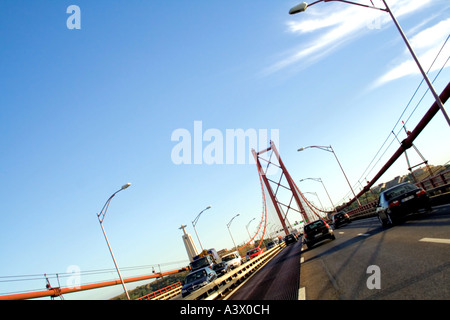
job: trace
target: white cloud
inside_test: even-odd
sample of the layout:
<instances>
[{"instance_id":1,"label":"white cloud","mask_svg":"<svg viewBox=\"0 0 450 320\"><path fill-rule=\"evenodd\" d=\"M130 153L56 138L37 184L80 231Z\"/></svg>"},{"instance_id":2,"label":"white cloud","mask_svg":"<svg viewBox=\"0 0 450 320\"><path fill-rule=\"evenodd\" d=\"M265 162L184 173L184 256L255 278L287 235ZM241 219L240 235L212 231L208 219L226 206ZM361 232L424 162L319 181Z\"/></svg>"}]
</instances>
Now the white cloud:
<instances>
[{"instance_id":1,"label":"white cloud","mask_svg":"<svg viewBox=\"0 0 450 320\"><path fill-rule=\"evenodd\" d=\"M387 23L392 23L390 16L385 12L377 10L369 9L347 4L330 2L326 4L320 3L304 12L293 16L286 24L288 32L302 37L300 41L306 40L293 51L284 55L284 57L264 70L264 74L272 74L288 67L305 68L319 60L329 55L335 50L343 46L354 39L361 36L371 30L381 28ZM411 13L431 3L431 0L389 0L388 3L397 18ZM381 1L373 1L375 5L382 8L384 7ZM397 75L404 69L399 68ZM406 64L403 68L407 68Z\"/></svg>"},{"instance_id":2,"label":"white cloud","mask_svg":"<svg viewBox=\"0 0 450 320\"><path fill-rule=\"evenodd\" d=\"M420 63L426 72L428 71L442 46L449 35L450 25L450 17L420 32L412 37L409 41L418 58ZM409 51L405 51L403 61L376 80L372 87L376 87L399 78L420 73L418 68ZM450 55L450 44L447 44L443 49L438 58L434 63L430 71L433 71L439 69L443 66L445 61Z\"/></svg>"},{"instance_id":3,"label":"white cloud","mask_svg":"<svg viewBox=\"0 0 450 320\"><path fill-rule=\"evenodd\" d=\"M362 10L358 7L351 6L332 14L328 9L315 12L312 18L302 19L307 15L299 16L295 16L301 19L287 21L287 32L295 34L301 34L312 33L324 29L325 31L315 36L310 40L299 46L294 53L290 53L284 58L278 61L264 71L267 74L273 73L297 63L304 67L308 66L327 55L331 54L335 50L343 45L355 37L359 36L370 28L382 13L374 10Z\"/></svg>"},{"instance_id":4,"label":"white cloud","mask_svg":"<svg viewBox=\"0 0 450 320\"><path fill-rule=\"evenodd\" d=\"M416 49L426 48L429 47L433 47L444 42L448 35L450 31L450 18L442 21L433 26L426 29L417 34L410 39L411 45Z\"/></svg>"}]
</instances>

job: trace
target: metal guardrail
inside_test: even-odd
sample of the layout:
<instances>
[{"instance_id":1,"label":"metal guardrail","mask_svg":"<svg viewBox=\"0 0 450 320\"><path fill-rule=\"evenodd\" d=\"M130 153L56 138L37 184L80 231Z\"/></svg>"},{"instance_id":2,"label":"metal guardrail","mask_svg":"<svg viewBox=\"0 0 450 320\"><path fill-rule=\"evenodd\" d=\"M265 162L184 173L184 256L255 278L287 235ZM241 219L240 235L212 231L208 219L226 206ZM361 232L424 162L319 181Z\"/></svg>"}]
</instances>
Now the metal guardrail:
<instances>
[{"instance_id":1,"label":"metal guardrail","mask_svg":"<svg viewBox=\"0 0 450 320\"><path fill-rule=\"evenodd\" d=\"M416 184L429 192L433 190L438 188L442 188L450 185L450 170L446 170L439 173L429 178L423 180Z\"/></svg>"},{"instance_id":2,"label":"metal guardrail","mask_svg":"<svg viewBox=\"0 0 450 320\"><path fill-rule=\"evenodd\" d=\"M370 217L374 215L376 211L376 207L378 202L376 199L375 201L371 202L351 211L347 212L347 213L352 220Z\"/></svg>"},{"instance_id":3,"label":"metal guardrail","mask_svg":"<svg viewBox=\"0 0 450 320\"><path fill-rule=\"evenodd\" d=\"M175 283L146 295L136 299L137 300L167 300L177 295L179 293L175 293L181 291L181 286L182 288L181 282L177 282Z\"/></svg>"},{"instance_id":4,"label":"metal guardrail","mask_svg":"<svg viewBox=\"0 0 450 320\"><path fill-rule=\"evenodd\" d=\"M229 295L267 263L286 246L284 242L266 251L262 254L246 262L202 288L181 299L184 300L214 300L223 298L228 295ZM158 296L151 300L169 300L181 295L181 287L178 287L162 295Z\"/></svg>"},{"instance_id":5,"label":"metal guardrail","mask_svg":"<svg viewBox=\"0 0 450 320\"><path fill-rule=\"evenodd\" d=\"M422 188L426 190L431 199L434 204L448 203L450 198L450 170L446 170L433 176L416 183L417 186ZM346 212L352 220L366 218L376 215L376 208L378 201L376 200L353 210Z\"/></svg>"}]
</instances>

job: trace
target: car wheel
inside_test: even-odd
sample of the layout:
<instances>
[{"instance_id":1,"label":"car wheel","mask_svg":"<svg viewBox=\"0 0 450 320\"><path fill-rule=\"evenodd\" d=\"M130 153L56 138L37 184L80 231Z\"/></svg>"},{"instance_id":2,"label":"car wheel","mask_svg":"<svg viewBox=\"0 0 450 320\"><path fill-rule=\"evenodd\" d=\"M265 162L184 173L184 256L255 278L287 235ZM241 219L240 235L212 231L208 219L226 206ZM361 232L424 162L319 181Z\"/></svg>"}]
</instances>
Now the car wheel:
<instances>
[{"instance_id":1,"label":"car wheel","mask_svg":"<svg viewBox=\"0 0 450 320\"><path fill-rule=\"evenodd\" d=\"M391 225L390 226L394 225L394 220L391 215L390 212L386 212L387 221L387 225Z\"/></svg>"},{"instance_id":2,"label":"car wheel","mask_svg":"<svg viewBox=\"0 0 450 320\"><path fill-rule=\"evenodd\" d=\"M331 240L335 240L336 239L334 234L331 235Z\"/></svg>"},{"instance_id":3,"label":"car wheel","mask_svg":"<svg viewBox=\"0 0 450 320\"><path fill-rule=\"evenodd\" d=\"M378 213L377 217L382 227L385 227L385 222L384 221Z\"/></svg>"},{"instance_id":4,"label":"car wheel","mask_svg":"<svg viewBox=\"0 0 450 320\"><path fill-rule=\"evenodd\" d=\"M382 219L380 215L377 216L379 221L380 222L382 227L385 228L392 224L392 221L390 220L390 216L387 214L386 213L387 219Z\"/></svg>"}]
</instances>

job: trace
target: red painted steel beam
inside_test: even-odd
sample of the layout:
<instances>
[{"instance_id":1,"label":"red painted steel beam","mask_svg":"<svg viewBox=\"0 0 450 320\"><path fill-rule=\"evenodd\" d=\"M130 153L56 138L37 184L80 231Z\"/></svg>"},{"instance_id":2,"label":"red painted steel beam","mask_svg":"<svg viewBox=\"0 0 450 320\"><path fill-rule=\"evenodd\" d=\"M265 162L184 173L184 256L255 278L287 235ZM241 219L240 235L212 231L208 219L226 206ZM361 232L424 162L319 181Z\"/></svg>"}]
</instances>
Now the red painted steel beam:
<instances>
[{"instance_id":1,"label":"red painted steel beam","mask_svg":"<svg viewBox=\"0 0 450 320\"><path fill-rule=\"evenodd\" d=\"M0 296L0 300L18 300L31 299L45 297L52 297L59 296L63 294L71 293L81 291L122 284L120 280L113 280L104 282L84 285L72 288L52 288L48 290L42 291L33 292L16 294ZM186 271L189 269L187 268L183 268L175 270L161 273L157 273L150 275L129 278L123 279L125 283L133 282L155 278Z\"/></svg>"},{"instance_id":2,"label":"red painted steel beam","mask_svg":"<svg viewBox=\"0 0 450 320\"><path fill-rule=\"evenodd\" d=\"M307 218L306 212L301 202L298 194L296 191L296 186L292 178L286 168L280 156L276 147L272 141L271 142L271 146L277 158L281 168L282 168L283 172L285 175L291 191L296 202L299 208L300 212L303 217L304 221L308 221L308 216Z\"/></svg>"},{"instance_id":3,"label":"red painted steel beam","mask_svg":"<svg viewBox=\"0 0 450 320\"><path fill-rule=\"evenodd\" d=\"M274 194L269 182L260 163L258 155L269 150L271 150L272 145L271 147L263 151L258 153L253 149L252 150L257 166L258 172L264 183L271 199L283 229L286 235L290 234L289 233L288 229L285 222Z\"/></svg>"},{"instance_id":4,"label":"red painted steel beam","mask_svg":"<svg viewBox=\"0 0 450 320\"><path fill-rule=\"evenodd\" d=\"M375 183L390 167L404 152L412 146L413 142L426 126L439 111L440 109L435 101L430 108L408 137L401 142L401 145L394 154L376 175L363 189L356 197L352 199L344 206L339 209L342 209L347 207L352 203L358 198L368 191ZM443 104L449 99L450 95L450 81L442 92L439 97Z\"/></svg>"}]
</instances>

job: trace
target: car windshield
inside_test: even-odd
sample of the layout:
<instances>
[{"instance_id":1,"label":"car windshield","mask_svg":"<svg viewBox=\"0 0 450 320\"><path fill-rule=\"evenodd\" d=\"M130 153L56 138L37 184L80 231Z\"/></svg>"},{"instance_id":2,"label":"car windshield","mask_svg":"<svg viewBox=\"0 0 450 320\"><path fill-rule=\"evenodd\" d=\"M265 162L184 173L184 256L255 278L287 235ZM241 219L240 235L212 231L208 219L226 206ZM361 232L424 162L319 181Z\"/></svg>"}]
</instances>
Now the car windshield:
<instances>
[{"instance_id":1,"label":"car windshield","mask_svg":"<svg viewBox=\"0 0 450 320\"><path fill-rule=\"evenodd\" d=\"M207 275L205 270L202 270L188 274L185 281L186 283L190 283L202 278L206 277L206 275Z\"/></svg>"},{"instance_id":2,"label":"car windshield","mask_svg":"<svg viewBox=\"0 0 450 320\"><path fill-rule=\"evenodd\" d=\"M228 261L232 260L236 258L235 255L230 255L222 257L222 261Z\"/></svg>"},{"instance_id":3,"label":"car windshield","mask_svg":"<svg viewBox=\"0 0 450 320\"><path fill-rule=\"evenodd\" d=\"M195 260L192 262L190 264L193 269L197 269L206 266L208 266L208 261L206 257L202 257L204 258L200 258L196 260Z\"/></svg>"},{"instance_id":4,"label":"car windshield","mask_svg":"<svg viewBox=\"0 0 450 320\"><path fill-rule=\"evenodd\" d=\"M318 220L314 222L305 226L304 230L306 231L310 231L318 227L320 227L324 224L322 220Z\"/></svg>"},{"instance_id":5,"label":"car windshield","mask_svg":"<svg viewBox=\"0 0 450 320\"><path fill-rule=\"evenodd\" d=\"M213 267L213 270L217 270L221 268L224 268L225 266L226 265L222 262L217 264L216 263Z\"/></svg>"},{"instance_id":6,"label":"car windshield","mask_svg":"<svg viewBox=\"0 0 450 320\"><path fill-rule=\"evenodd\" d=\"M400 185L389 190L385 192L385 199L388 201L394 198L406 193L410 191L414 191L416 188L414 185L410 184L403 184L405 185Z\"/></svg>"},{"instance_id":7,"label":"car windshield","mask_svg":"<svg viewBox=\"0 0 450 320\"><path fill-rule=\"evenodd\" d=\"M253 249L247 252L248 255L251 255L258 252L259 250L259 248L254 248L256 249Z\"/></svg>"}]
</instances>

